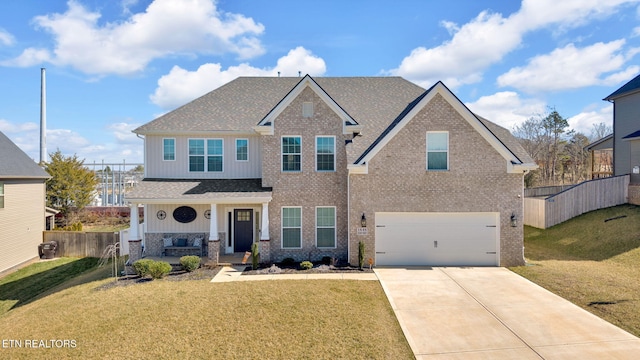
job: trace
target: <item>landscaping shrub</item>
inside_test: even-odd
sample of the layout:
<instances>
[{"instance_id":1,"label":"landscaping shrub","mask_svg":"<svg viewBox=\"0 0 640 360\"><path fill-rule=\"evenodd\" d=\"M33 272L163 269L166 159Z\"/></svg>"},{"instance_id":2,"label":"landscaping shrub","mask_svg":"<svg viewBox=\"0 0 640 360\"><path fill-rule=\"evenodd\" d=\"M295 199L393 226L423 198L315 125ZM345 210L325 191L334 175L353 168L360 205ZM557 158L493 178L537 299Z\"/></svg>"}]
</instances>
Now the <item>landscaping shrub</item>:
<instances>
[{"instance_id":1,"label":"landscaping shrub","mask_svg":"<svg viewBox=\"0 0 640 360\"><path fill-rule=\"evenodd\" d=\"M170 264L168 262L160 261L151 261L153 262L149 264L148 272L152 279L160 279L171 272L172 268Z\"/></svg>"},{"instance_id":2,"label":"landscaping shrub","mask_svg":"<svg viewBox=\"0 0 640 360\"><path fill-rule=\"evenodd\" d=\"M252 265L252 269L254 270L258 269L259 253L258 247L258 243L256 243L254 242L251 247Z\"/></svg>"},{"instance_id":3,"label":"landscaping shrub","mask_svg":"<svg viewBox=\"0 0 640 360\"><path fill-rule=\"evenodd\" d=\"M325 265L331 265L333 260L334 259L330 256L325 256L321 258L321 263Z\"/></svg>"},{"instance_id":4,"label":"landscaping shrub","mask_svg":"<svg viewBox=\"0 0 640 360\"><path fill-rule=\"evenodd\" d=\"M142 259L138 260L133 263L133 267L137 275L141 277L144 277L149 274L149 265L154 262L154 260L148 259Z\"/></svg>"},{"instance_id":5,"label":"landscaping shrub","mask_svg":"<svg viewBox=\"0 0 640 360\"><path fill-rule=\"evenodd\" d=\"M289 257L288 258L284 258L281 262L281 265L284 266L289 266L289 267L294 265L295 264L295 260L293 258Z\"/></svg>"},{"instance_id":6,"label":"landscaping shrub","mask_svg":"<svg viewBox=\"0 0 640 360\"><path fill-rule=\"evenodd\" d=\"M365 250L365 246L364 242L360 241L358 245L358 259L359 269L363 269L364 264Z\"/></svg>"},{"instance_id":7,"label":"landscaping shrub","mask_svg":"<svg viewBox=\"0 0 640 360\"><path fill-rule=\"evenodd\" d=\"M312 268L313 268L313 264L309 261L304 261L300 263L300 268L304 270L308 270Z\"/></svg>"},{"instance_id":8,"label":"landscaping shrub","mask_svg":"<svg viewBox=\"0 0 640 360\"><path fill-rule=\"evenodd\" d=\"M188 255L186 256L182 256L180 259L180 263L186 272L191 272L199 268L201 261L200 257L198 256L192 255Z\"/></svg>"}]
</instances>

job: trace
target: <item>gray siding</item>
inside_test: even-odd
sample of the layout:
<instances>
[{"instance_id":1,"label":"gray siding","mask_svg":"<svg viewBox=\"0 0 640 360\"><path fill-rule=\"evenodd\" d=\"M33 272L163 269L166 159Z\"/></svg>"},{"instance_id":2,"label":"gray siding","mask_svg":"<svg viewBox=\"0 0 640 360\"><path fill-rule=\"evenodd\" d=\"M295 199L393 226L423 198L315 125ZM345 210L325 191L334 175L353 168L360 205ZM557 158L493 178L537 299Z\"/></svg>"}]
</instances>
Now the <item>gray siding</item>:
<instances>
[{"instance_id":1,"label":"gray siding","mask_svg":"<svg viewBox=\"0 0 640 360\"><path fill-rule=\"evenodd\" d=\"M4 180L0 178L0 182L4 182L4 208L0 208L0 272L37 257L38 253L38 246L42 241L42 234L45 229L44 215L45 195L45 186L43 180Z\"/></svg>"},{"instance_id":2,"label":"gray siding","mask_svg":"<svg viewBox=\"0 0 640 360\"><path fill-rule=\"evenodd\" d=\"M615 100L614 109L614 175L621 175L630 174L633 166L640 166L640 157L632 158L631 141L626 140L622 140L622 138L640 129L640 106L637 105L640 103L640 93L635 93L628 96L625 96ZM632 177L631 180L632 183L637 183L639 179Z\"/></svg>"},{"instance_id":3,"label":"gray siding","mask_svg":"<svg viewBox=\"0 0 640 360\"><path fill-rule=\"evenodd\" d=\"M207 135L175 136L150 136L145 137L145 155L146 177L153 178L187 179L192 178L205 179L229 179L260 178L262 170L261 165L262 161L260 137L243 135L231 136ZM217 139L223 139L224 144L223 155L223 172L190 172L188 168L188 140L196 138ZM236 161L235 142L237 138L249 139L249 161ZM176 159L172 161L163 161L163 138L175 138Z\"/></svg>"}]
</instances>

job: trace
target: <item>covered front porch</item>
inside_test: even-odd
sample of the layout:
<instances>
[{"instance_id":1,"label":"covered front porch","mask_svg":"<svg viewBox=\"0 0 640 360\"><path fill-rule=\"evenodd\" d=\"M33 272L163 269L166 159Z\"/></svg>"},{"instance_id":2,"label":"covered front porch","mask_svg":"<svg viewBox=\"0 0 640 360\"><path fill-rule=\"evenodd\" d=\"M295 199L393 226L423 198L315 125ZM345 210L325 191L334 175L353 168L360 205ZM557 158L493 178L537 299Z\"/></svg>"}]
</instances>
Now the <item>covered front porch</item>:
<instances>
[{"instance_id":1,"label":"covered front porch","mask_svg":"<svg viewBox=\"0 0 640 360\"><path fill-rule=\"evenodd\" d=\"M137 211L132 211L130 239L130 263L142 257L171 259L178 263L181 255L198 255L206 259L205 263L238 262L237 255L250 250L253 243L260 244L261 261L269 261L269 219L268 204L271 200L271 188L261 188L261 179L215 180L144 180L128 198L133 209L144 205L144 228L141 233L133 230L139 222Z\"/></svg>"}]
</instances>

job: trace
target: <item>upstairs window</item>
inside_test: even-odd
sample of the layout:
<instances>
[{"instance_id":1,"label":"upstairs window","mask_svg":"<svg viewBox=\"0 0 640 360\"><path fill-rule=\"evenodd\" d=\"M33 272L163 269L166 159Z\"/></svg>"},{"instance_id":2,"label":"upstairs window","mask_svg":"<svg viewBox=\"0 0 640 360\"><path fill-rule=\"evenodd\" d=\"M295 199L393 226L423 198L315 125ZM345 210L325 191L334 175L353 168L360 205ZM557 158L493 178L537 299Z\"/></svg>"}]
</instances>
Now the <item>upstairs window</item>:
<instances>
[{"instance_id":1,"label":"upstairs window","mask_svg":"<svg viewBox=\"0 0 640 360\"><path fill-rule=\"evenodd\" d=\"M4 208L4 183L2 182L0 182L0 208Z\"/></svg>"},{"instance_id":2,"label":"upstairs window","mask_svg":"<svg viewBox=\"0 0 640 360\"><path fill-rule=\"evenodd\" d=\"M319 136L316 139L316 171L335 171L335 137Z\"/></svg>"},{"instance_id":3,"label":"upstairs window","mask_svg":"<svg viewBox=\"0 0 640 360\"><path fill-rule=\"evenodd\" d=\"M163 139L163 160L166 161L174 161L175 159L175 139L173 138L167 138Z\"/></svg>"},{"instance_id":4,"label":"upstairs window","mask_svg":"<svg viewBox=\"0 0 640 360\"><path fill-rule=\"evenodd\" d=\"M223 172L223 139L189 139L189 172Z\"/></svg>"},{"instance_id":5,"label":"upstairs window","mask_svg":"<svg viewBox=\"0 0 640 360\"><path fill-rule=\"evenodd\" d=\"M248 161L248 139L236 139L236 161Z\"/></svg>"},{"instance_id":6,"label":"upstairs window","mask_svg":"<svg viewBox=\"0 0 640 360\"><path fill-rule=\"evenodd\" d=\"M448 132L427 132L426 144L427 152L427 170L432 170L436 171L441 170L448 170L449 166L448 162L449 158L448 153Z\"/></svg>"},{"instance_id":7,"label":"upstairs window","mask_svg":"<svg viewBox=\"0 0 640 360\"><path fill-rule=\"evenodd\" d=\"M301 136L282 136L282 172L297 172L301 171Z\"/></svg>"}]
</instances>

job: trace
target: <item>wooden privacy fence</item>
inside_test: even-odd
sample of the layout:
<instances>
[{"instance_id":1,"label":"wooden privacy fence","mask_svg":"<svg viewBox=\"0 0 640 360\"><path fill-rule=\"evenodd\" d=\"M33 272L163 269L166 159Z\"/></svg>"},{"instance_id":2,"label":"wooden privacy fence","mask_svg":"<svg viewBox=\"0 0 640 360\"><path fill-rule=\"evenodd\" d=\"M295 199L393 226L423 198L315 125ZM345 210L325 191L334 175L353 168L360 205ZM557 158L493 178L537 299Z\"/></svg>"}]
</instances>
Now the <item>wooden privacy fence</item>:
<instances>
[{"instance_id":1,"label":"wooden privacy fence","mask_svg":"<svg viewBox=\"0 0 640 360\"><path fill-rule=\"evenodd\" d=\"M611 177L586 181L545 198L524 197L524 224L534 227L544 229L560 223L587 212L626 203L628 195L629 175Z\"/></svg>"},{"instance_id":2,"label":"wooden privacy fence","mask_svg":"<svg viewBox=\"0 0 640 360\"><path fill-rule=\"evenodd\" d=\"M114 244L119 242L119 232L84 232L62 231L45 231L43 234L43 242L56 241L58 244L55 254L56 257L70 256L71 257L101 257L105 249L109 245Z\"/></svg>"}]
</instances>

